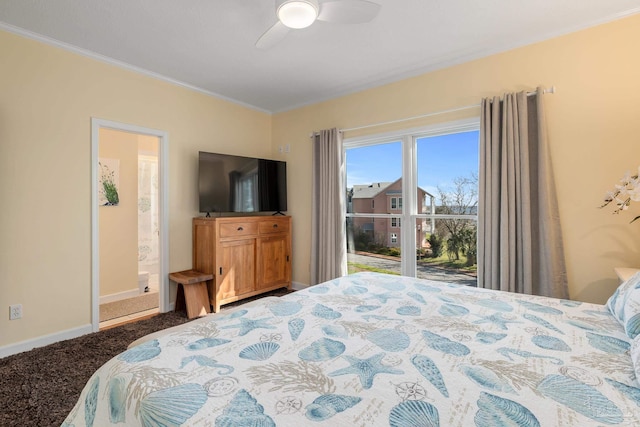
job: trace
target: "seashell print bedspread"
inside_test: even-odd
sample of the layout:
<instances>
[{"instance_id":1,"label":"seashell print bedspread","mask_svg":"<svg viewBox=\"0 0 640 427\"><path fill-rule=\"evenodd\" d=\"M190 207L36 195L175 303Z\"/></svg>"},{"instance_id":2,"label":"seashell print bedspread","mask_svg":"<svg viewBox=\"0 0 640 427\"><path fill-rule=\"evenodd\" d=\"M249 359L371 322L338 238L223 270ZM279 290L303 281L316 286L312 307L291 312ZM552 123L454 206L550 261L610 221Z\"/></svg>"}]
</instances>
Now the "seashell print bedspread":
<instances>
[{"instance_id":1,"label":"seashell print bedspread","mask_svg":"<svg viewBox=\"0 0 640 427\"><path fill-rule=\"evenodd\" d=\"M532 296L524 296L417 279L371 273L358 273L299 291L257 306L211 316L209 320L133 347L108 362L93 375L63 426L213 426L217 427L386 426L565 426L640 425L640 391L629 354L630 342L619 323L609 313L605 306Z\"/></svg>"}]
</instances>

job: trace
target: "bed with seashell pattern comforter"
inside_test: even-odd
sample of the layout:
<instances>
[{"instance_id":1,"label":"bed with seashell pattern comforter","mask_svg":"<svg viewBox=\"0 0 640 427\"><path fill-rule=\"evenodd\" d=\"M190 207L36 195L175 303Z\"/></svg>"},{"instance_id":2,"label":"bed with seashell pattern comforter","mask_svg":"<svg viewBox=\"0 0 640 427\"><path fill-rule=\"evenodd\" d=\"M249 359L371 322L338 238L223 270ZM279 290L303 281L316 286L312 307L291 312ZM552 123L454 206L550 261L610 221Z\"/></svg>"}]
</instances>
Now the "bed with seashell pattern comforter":
<instances>
[{"instance_id":1,"label":"bed with seashell pattern comforter","mask_svg":"<svg viewBox=\"0 0 640 427\"><path fill-rule=\"evenodd\" d=\"M358 273L245 308L219 313L137 345L109 361L92 376L63 426L245 426L249 427L286 426L563 426L640 425L640 389L629 354L631 340L603 305L485 290L438 282L373 273Z\"/></svg>"}]
</instances>

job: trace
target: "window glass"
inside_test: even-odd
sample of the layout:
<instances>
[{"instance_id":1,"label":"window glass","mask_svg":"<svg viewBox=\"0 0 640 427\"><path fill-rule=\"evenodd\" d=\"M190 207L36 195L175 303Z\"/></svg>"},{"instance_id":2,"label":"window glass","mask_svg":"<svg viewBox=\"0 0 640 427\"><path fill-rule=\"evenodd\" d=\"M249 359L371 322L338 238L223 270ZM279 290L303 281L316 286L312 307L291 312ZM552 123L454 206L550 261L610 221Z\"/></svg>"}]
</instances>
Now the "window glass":
<instances>
[{"instance_id":1,"label":"window glass","mask_svg":"<svg viewBox=\"0 0 640 427\"><path fill-rule=\"evenodd\" d=\"M402 190L402 147L400 141L371 145L362 147L350 148L346 150L346 178L348 201L347 213L367 213L386 214L389 197L393 200L396 196L390 195Z\"/></svg>"},{"instance_id":2,"label":"window glass","mask_svg":"<svg viewBox=\"0 0 640 427\"><path fill-rule=\"evenodd\" d=\"M467 278L475 284L477 242L478 170L478 153L479 131L466 132L420 138L416 139L417 165L417 178L419 190L424 190L425 197L419 200L418 213L454 216L449 218L418 219L416 228L422 231L417 241L417 274L419 278L424 271L423 264L445 266L453 272L463 274L455 280L467 283ZM470 278L465 277L465 273L469 273Z\"/></svg>"},{"instance_id":3,"label":"window glass","mask_svg":"<svg viewBox=\"0 0 640 427\"><path fill-rule=\"evenodd\" d=\"M399 218L395 209L396 217L391 215L390 206L398 204L398 199L402 194L402 141L392 141L390 142L345 149L346 160L347 228L347 247L349 254L350 272L362 270L364 264L368 265L367 269L389 271L399 274L401 266L401 250L402 238L394 230L398 230ZM359 265L352 269L351 264Z\"/></svg>"}]
</instances>

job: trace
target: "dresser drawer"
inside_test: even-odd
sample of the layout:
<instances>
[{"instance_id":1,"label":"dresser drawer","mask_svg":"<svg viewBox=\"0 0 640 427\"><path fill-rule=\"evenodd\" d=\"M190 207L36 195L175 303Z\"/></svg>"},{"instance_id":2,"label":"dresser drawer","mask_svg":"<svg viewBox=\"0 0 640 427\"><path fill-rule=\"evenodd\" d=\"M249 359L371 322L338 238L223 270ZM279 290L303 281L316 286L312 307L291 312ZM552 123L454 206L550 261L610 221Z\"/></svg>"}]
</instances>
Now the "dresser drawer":
<instances>
[{"instance_id":1,"label":"dresser drawer","mask_svg":"<svg viewBox=\"0 0 640 427\"><path fill-rule=\"evenodd\" d=\"M227 222L219 224L220 236L221 238L236 237L241 237L245 235L256 235L258 231L258 224L255 222L245 222L239 221L237 222Z\"/></svg>"},{"instance_id":2,"label":"dresser drawer","mask_svg":"<svg viewBox=\"0 0 640 427\"><path fill-rule=\"evenodd\" d=\"M289 232L289 219L272 219L274 220L261 221L259 227L260 234L265 234L282 233Z\"/></svg>"}]
</instances>

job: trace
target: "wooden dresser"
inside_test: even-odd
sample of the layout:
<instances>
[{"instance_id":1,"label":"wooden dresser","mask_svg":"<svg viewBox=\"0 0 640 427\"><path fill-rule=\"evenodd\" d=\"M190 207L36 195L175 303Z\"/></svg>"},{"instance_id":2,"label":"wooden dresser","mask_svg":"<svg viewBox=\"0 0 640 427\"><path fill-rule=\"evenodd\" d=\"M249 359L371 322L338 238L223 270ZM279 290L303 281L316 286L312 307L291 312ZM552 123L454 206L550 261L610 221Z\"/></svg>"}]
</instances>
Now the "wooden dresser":
<instances>
[{"instance_id":1,"label":"wooden dresser","mask_svg":"<svg viewBox=\"0 0 640 427\"><path fill-rule=\"evenodd\" d=\"M284 287L291 288L291 216L253 216L251 217L221 217L211 218L199 217L193 219L193 269L204 273L213 274L213 279L207 282L209 297L214 312L218 312L221 305Z\"/></svg>"}]
</instances>

